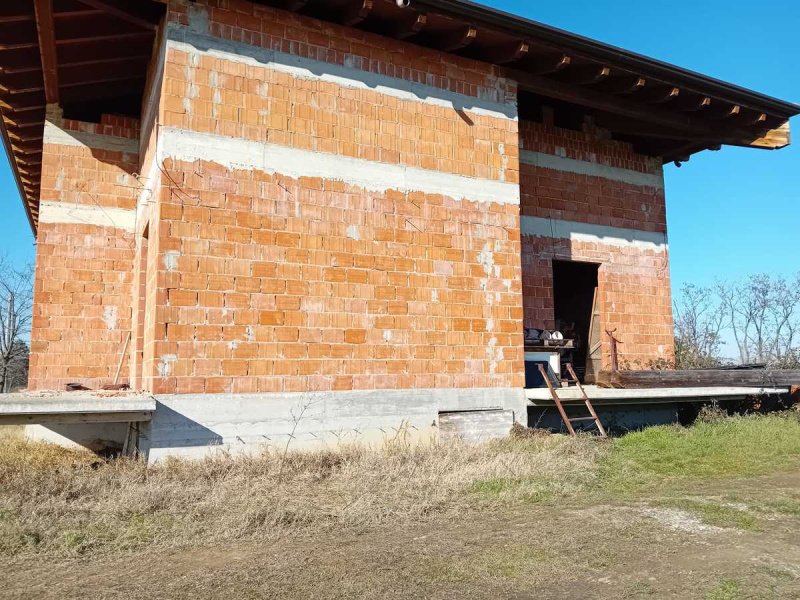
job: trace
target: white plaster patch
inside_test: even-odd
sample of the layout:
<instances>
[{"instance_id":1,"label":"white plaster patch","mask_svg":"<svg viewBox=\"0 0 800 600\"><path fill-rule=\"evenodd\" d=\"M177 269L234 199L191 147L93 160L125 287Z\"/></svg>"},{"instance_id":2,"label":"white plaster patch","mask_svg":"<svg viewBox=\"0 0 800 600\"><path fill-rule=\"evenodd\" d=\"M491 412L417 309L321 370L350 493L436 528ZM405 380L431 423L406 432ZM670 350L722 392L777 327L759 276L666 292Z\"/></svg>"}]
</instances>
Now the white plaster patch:
<instances>
[{"instance_id":1,"label":"white plaster patch","mask_svg":"<svg viewBox=\"0 0 800 600\"><path fill-rule=\"evenodd\" d=\"M203 160L215 162L231 169L259 170L268 173L279 173L291 178L312 177L340 181L374 192L399 191L442 195L458 200L519 204L519 185L494 180L475 178L412 167L353 158L341 155L303 150L269 143L165 127L161 128L159 163L167 157L188 162Z\"/></svg>"},{"instance_id":2,"label":"white plaster patch","mask_svg":"<svg viewBox=\"0 0 800 600\"><path fill-rule=\"evenodd\" d=\"M167 377L171 374L172 370L172 364L177 360L177 356L173 354L167 354L161 356L159 362L157 366L160 377Z\"/></svg>"},{"instance_id":3,"label":"white plaster patch","mask_svg":"<svg viewBox=\"0 0 800 600\"><path fill-rule=\"evenodd\" d=\"M105 150L133 154L138 154L138 140L120 137L73 131L63 129L49 121L45 121L43 139L43 144L54 144Z\"/></svg>"},{"instance_id":4,"label":"white plaster patch","mask_svg":"<svg viewBox=\"0 0 800 600\"><path fill-rule=\"evenodd\" d=\"M663 174L642 173L642 172L614 167L595 162L584 161L567 158L565 149L557 148L555 155L525 150L520 150L520 162L529 165L564 172L568 172L588 176L604 178L629 184L660 189L664 188ZM563 149L563 153L558 152Z\"/></svg>"},{"instance_id":5,"label":"white plaster patch","mask_svg":"<svg viewBox=\"0 0 800 600\"><path fill-rule=\"evenodd\" d=\"M485 246L477 256L477 262L481 265L487 276L491 276L494 269L494 255L492 251L492 247L490 242L486 242Z\"/></svg>"},{"instance_id":6,"label":"white plaster patch","mask_svg":"<svg viewBox=\"0 0 800 600\"><path fill-rule=\"evenodd\" d=\"M105 306L103 313L103 320L108 330L112 330L116 329L117 325L118 312L118 308L115 306Z\"/></svg>"},{"instance_id":7,"label":"white plaster patch","mask_svg":"<svg viewBox=\"0 0 800 600\"><path fill-rule=\"evenodd\" d=\"M437 302L439 301L438 290L434 289L432 291L431 298L433 302Z\"/></svg>"},{"instance_id":8,"label":"white plaster patch","mask_svg":"<svg viewBox=\"0 0 800 600\"><path fill-rule=\"evenodd\" d=\"M42 201L39 207L38 223L53 223L86 224L119 228L131 232L135 231L136 211L112 207L103 207L96 205L73 204L64 202Z\"/></svg>"},{"instance_id":9,"label":"white plaster patch","mask_svg":"<svg viewBox=\"0 0 800 600\"><path fill-rule=\"evenodd\" d=\"M390 330L385 330L383 333L383 337L384 341L388 343L392 338L392 331Z\"/></svg>"},{"instance_id":10,"label":"white plaster patch","mask_svg":"<svg viewBox=\"0 0 800 600\"><path fill-rule=\"evenodd\" d=\"M357 240L361 240L360 232L358 226L354 225L349 225L346 230L346 236L350 239Z\"/></svg>"},{"instance_id":11,"label":"white plaster patch","mask_svg":"<svg viewBox=\"0 0 800 600\"><path fill-rule=\"evenodd\" d=\"M499 348L497 346L498 339L493 336L489 341L486 351L487 356L490 362L489 365L489 370L491 375L495 374L498 363L504 359L503 347Z\"/></svg>"},{"instance_id":12,"label":"white plaster patch","mask_svg":"<svg viewBox=\"0 0 800 600\"><path fill-rule=\"evenodd\" d=\"M255 334L254 329L252 326L248 325L245 330L245 339L249 342L253 342L255 339Z\"/></svg>"},{"instance_id":13,"label":"white plaster patch","mask_svg":"<svg viewBox=\"0 0 800 600\"><path fill-rule=\"evenodd\" d=\"M178 259L181 255L180 251L170 250L164 252L162 259L164 267L168 272L173 272L177 269L178 265Z\"/></svg>"},{"instance_id":14,"label":"white plaster patch","mask_svg":"<svg viewBox=\"0 0 800 600\"><path fill-rule=\"evenodd\" d=\"M631 229L592 224L570 221L527 216L521 216L521 235L562 239L567 239L572 241L596 243L616 247L634 247L638 249L664 253L668 250L667 237L665 233L642 231Z\"/></svg>"},{"instance_id":15,"label":"white plaster patch","mask_svg":"<svg viewBox=\"0 0 800 600\"><path fill-rule=\"evenodd\" d=\"M265 67L291 75L296 78L334 83L344 88L367 90L409 101L414 101L495 118L517 120L517 103L506 101L504 88L506 80L497 77L496 88L483 94L491 94L495 98L478 98L441 89L432 85L433 78L426 84L414 82L364 70L356 57L345 57L344 64L340 65L280 52L243 43L218 38L198 32L172 22L167 29L168 46L190 54L203 54L249 65Z\"/></svg>"}]
</instances>

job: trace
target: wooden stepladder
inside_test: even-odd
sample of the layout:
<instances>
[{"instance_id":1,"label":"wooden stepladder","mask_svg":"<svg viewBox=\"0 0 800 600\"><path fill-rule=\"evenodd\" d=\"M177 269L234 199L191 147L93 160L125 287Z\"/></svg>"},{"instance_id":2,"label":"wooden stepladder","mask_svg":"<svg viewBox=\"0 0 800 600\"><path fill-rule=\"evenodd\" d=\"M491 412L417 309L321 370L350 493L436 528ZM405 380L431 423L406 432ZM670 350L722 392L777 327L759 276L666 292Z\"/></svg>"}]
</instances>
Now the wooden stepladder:
<instances>
[{"instance_id":1,"label":"wooden stepladder","mask_svg":"<svg viewBox=\"0 0 800 600\"><path fill-rule=\"evenodd\" d=\"M566 383L575 383L581 395L583 401L591 416L587 417L569 418L564 407L551 378L550 374L543 364L539 364L538 367L554 401L564 423L570 435L575 437L576 433L571 423L585 421L593 421L597 427L600 437L607 438L607 433L591 403L583 387L577 377L571 363L567 363L566 368L571 378L572 379L562 380Z\"/></svg>"}]
</instances>

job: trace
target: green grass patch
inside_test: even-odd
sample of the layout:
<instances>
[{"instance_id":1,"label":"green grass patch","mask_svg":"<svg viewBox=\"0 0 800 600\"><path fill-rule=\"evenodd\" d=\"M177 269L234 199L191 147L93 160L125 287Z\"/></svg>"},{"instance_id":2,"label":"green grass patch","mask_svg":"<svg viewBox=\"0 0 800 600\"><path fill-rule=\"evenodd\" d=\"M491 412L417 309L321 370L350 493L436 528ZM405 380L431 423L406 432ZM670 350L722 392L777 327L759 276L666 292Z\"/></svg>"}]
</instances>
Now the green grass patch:
<instances>
[{"instance_id":1,"label":"green grass patch","mask_svg":"<svg viewBox=\"0 0 800 600\"><path fill-rule=\"evenodd\" d=\"M613 440L611 450L601 459L600 479L614 489L634 488L654 483L676 479L704 479L743 476L755 476L789 468L800 464L800 419L793 415L751 415L712 423L702 422L688 428L673 426L659 426L632 433Z\"/></svg>"},{"instance_id":2,"label":"green grass patch","mask_svg":"<svg viewBox=\"0 0 800 600\"><path fill-rule=\"evenodd\" d=\"M705 596L705 600L737 600L742 597L741 585L738 581L731 579L724 579L717 583Z\"/></svg>"},{"instance_id":3,"label":"green grass patch","mask_svg":"<svg viewBox=\"0 0 800 600\"><path fill-rule=\"evenodd\" d=\"M781 499L773 499L762 502L756 507L758 511L769 513L775 513L792 516L800 517L800 500L783 498Z\"/></svg>"}]
</instances>

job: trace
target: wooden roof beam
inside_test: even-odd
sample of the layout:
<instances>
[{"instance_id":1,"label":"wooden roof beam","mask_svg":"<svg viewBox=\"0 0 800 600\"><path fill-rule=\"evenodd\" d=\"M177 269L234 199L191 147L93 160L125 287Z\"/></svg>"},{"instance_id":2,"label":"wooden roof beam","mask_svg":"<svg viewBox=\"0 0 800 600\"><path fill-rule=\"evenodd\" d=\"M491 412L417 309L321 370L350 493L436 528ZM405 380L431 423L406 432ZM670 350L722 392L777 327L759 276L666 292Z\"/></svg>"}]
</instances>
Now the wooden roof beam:
<instances>
[{"instance_id":1,"label":"wooden roof beam","mask_svg":"<svg viewBox=\"0 0 800 600\"><path fill-rule=\"evenodd\" d=\"M83 4L108 14L149 31L156 31L158 25L129 9L132 3L126 2L121 3L116 0L78 0Z\"/></svg>"},{"instance_id":2,"label":"wooden roof beam","mask_svg":"<svg viewBox=\"0 0 800 600\"><path fill-rule=\"evenodd\" d=\"M572 63L572 58L564 53L556 56L549 56L537 58L531 62L530 66L526 70L537 75L544 75L558 72L568 67Z\"/></svg>"},{"instance_id":3,"label":"wooden roof beam","mask_svg":"<svg viewBox=\"0 0 800 600\"><path fill-rule=\"evenodd\" d=\"M557 79L539 76L513 69L507 69L507 75L518 82L519 88L543 96L618 115L696 135L712 133L711 128L687 115L664 110L658 107L650 106L622 97L612 96L599 92L594 88L575 86Z\"/></svg>"},{"instance_id":4,"label":"wooden roof beam","mask_svg":"<svg viewBox=\"0 0 800 600\"><path fill-rule=\"evenodd\" d=\"M54 26L52 0L34 0L34 5L42 66L42 73L46 102L50 104L59 104L59 89L57 67L56 41Z\"/></svg>"},{"instance_id":5,"label":"wooden roof beam","mask_svg":"<svg viewBox=\"0 0 800 600\"><path fill-rule=\"evenodd\" d=\"M772 129L765 132L761 135L743 145L750 147L765 149L780 149L789 145L791 141L790 128L788 120L778 127Z\"/></svg>"},{"instance_id":6,"label":"wooden roof beam","mask_svg":"<svg viewBox=\"0 0 800 600\"><path fill-rule=\"evenodd\" d=\"M681 88L670 86L660 86L656 87L653 87L648 90L643 91L641 95L638 98L653 104L664 104L675 100L680 96Z\"/></svg>"},{"instance_id":7,"label":"wooden roof beam","mask_svg":"<svg viewBox=\"0 0 800 600\"><path fill-rule=\"evenodd\" d=\"M486 54L481 58L487 62L494 64L503 65L519 61L527 56L530 50L530 45L528 41L524 40L508 44L487 50Z\"/></svg>"},{"instance_id":8,"label":"wooden roof beam","mask_svg":"<svg viewBox=\"0 0 800 600\"><path fill-rule=\"evenodd\" d=\"M364 21L370 14L373 8L373 0L357 0L356 4L344 11L344 13L339 20L341 24L352 27Z\"/></svg>"},{"instance_id":9,"label":"wooden roof beam","mask_svg":"<svg viewBox=\"0 0 800 600\"><path fill-rule=\"evenodd\" d=\"M14 23L27 22L34 20L34 15L30 14L18 14L14 15L0 15L0 24Z\"/></svg>"},{"instance_id":10,"label":"wooden roof beam","mask_svg":"<svg viewBox=\"0 0 800 600\"><path fill-rule=\"evenodd\" d=\"M413 37L422 31L427 24L428 18L425 13L413 13L409 19L399 19L394 27L388 34L395 39L404 40Z\"/></svg>"},{"instance_id":11,"label":"wooden roof beam","mask_svg":"<svg viewBox=\"0 0 800 600\"><path fill-rule=\"evenodd\" d=\"M59 39L55 42L57 46L89 44L100 42L111 41L130 40L152 36L152 32L146 31L138 31L140 32L118 33L105 35L89 36L84 36L71 38Z\"/></svg>"},{"instance_id":12,"label":"wooden roof beam","mask_svg":"<svg viewBox=\"0 0 800 600\"><path fill-rule=\"evenodd\" d=\"M283 0L279 7L289 11L298 11L304 8L308 1L309 0Z\"/></svg>"},{"instance_id":13,"label":"wooden roof beam","mask_svg":"<svg viewBox=\"0 0 800 600\"><path fill-rule=\"evenodd\" d=\"M715 109L709 110L704 114L710 118L721 119L726 119L738 116L741 112L741 106L737 105L725 104Z\"/></svg>"},{"instance_id":14,"label":"wooden roof beam","mask_svg":"<svg viewBox=\"0 0 800 600\"><path fill-rule=\"evenodd\" d=\"M609 77L611 70L608 66L588 65L580 65L576 66L571 66L563 71L559 75L559 80L579 85L592 85L600 82Z\"/></svg>"},{"instance_id":15,"label":"wooden roof beam","mask_svg":"<svg viewBox=\"0 0 800 600\"><path fill-rule=\"evenodd\" d=\"M443 37L438 49L448 52L454 52L465 48L474 42L477 36L477 29L473 26L469 25Z\"/></svg>"},{"instance_id":16,"label":"wooden roof beam","mask_svg":"<svg viewBox=\"0 0 800 600\"><path fill-rule=\"evenodd\" d=\"M645 87L647 82L644 78L635 75L633 76L622 76L609 78L598 84L596 87L604 92L619 95L626 95L641 91Z\"/></svg>"},{"instance_id":17,"label":"wooden roof beam","mask_svg":"<svg viewBox=\"0 0 800 600\"><path fill-rule=\"evenodd\" d=\"M705 96L681 98L679 102L679 108L686 112L694 112L703 111L709 108L712 103L711 97Z\"/></svg>"}]
</instances>

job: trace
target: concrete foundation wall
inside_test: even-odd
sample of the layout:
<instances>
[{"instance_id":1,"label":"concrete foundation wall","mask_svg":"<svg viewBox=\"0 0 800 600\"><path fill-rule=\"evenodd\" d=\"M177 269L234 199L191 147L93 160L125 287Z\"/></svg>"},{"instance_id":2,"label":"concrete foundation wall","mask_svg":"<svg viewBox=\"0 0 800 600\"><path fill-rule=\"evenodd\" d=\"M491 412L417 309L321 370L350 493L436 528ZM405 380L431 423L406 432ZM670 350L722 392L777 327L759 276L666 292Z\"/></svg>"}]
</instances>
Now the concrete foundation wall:
<instances>
[{"instance_id":1,"label":"concrete foundation wall","mask_svg":"<svg viewBox=\"0 0 800 600\"><path fill-rule=\"evenodd\" d=\"M311 449L356 443L379 446L394 439L415 444L439 440L439 412L503 409L504 426L496 422L492 434L506 435L515 421L526 423L526 403L522 390L489 388L464 390L413 390L347 391L275 394L203 394L159 395L153 420L143 430L140 447L152 463L169 456L198 458L220 451L235 453L286 449Z\"/></svg>"}]
</instances>

